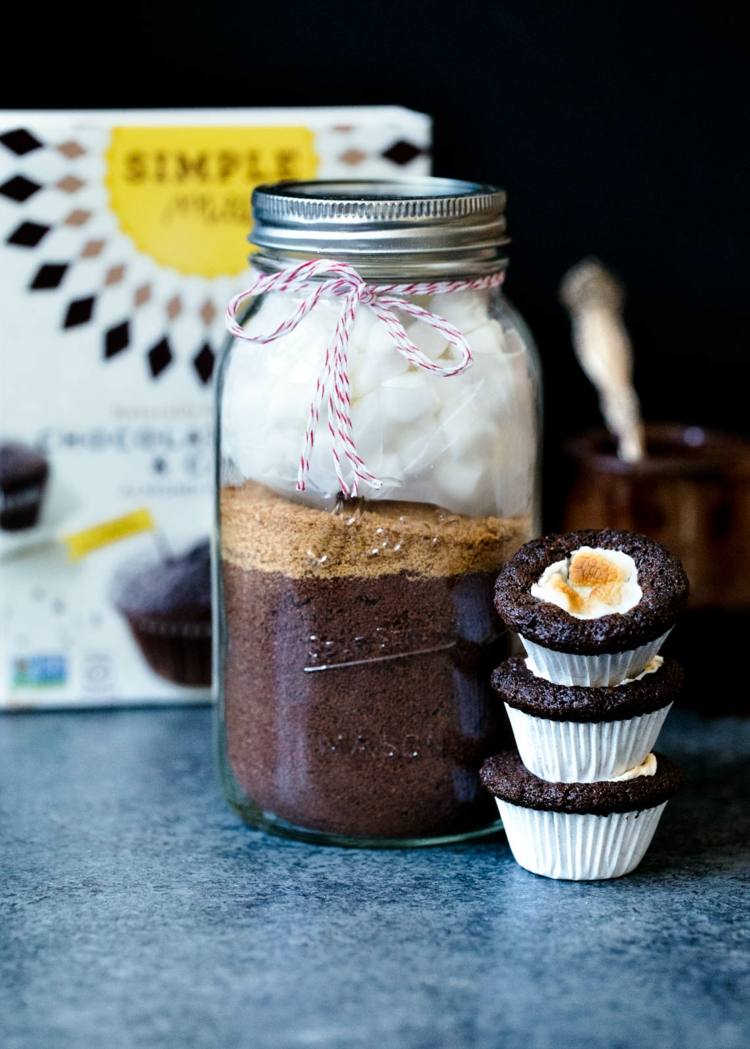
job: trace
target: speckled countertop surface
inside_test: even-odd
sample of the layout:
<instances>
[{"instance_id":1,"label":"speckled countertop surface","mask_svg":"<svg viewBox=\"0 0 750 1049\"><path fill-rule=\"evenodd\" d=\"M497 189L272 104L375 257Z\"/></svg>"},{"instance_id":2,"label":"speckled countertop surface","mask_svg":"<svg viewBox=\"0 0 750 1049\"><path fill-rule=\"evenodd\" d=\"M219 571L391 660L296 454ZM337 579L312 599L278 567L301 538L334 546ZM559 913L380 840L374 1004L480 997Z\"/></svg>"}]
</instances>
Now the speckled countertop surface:
<instances>
[{"instance_id":1,"label":"speckled countertop surface","mask_svg":"<svg viewBox=\"0 0 750 1049\"><path fill-rule=\"evenodd\" d=\"M704 721L689 713L673 713L659 746L687 765L689 787L669 808L641 870L617 882L593 884L556 883L529 875L515 865L502 838L480 844L409 852L337 851L269 838L244 828L220 800L211 765L210 711L203 709L11 716L0 719L0 1041L4 1049L131 1049L279 1049L318 1046L336 1049L502 1047L506 1049L666 1049L747 1049L750 1031L750 720Z\"/></svg>"}]
</instances>

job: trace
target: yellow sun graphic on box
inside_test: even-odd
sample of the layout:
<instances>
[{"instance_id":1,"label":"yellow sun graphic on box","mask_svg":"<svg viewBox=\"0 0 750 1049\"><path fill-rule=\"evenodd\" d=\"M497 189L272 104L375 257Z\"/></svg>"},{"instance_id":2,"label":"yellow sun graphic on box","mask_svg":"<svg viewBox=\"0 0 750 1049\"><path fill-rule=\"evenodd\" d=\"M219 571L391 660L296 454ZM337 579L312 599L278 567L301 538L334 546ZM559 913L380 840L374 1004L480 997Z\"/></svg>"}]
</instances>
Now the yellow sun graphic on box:
<instances>
[{"instance_id":1,"label":"yellow sun graphic on box","mask_svg":"<svg viewBox=\"0 0 750 1049\"><path fill-rule=\"evenodd\" d=\"M106 179L111 207L123 232L130 236L137 248L161 264L183 273L211 277L236 275L247 267L248 191L258 184L286 179L312 179L318 170L313 131L303 127L126 127L113 128L107 159Z\"/></svg>"}]
</instances>

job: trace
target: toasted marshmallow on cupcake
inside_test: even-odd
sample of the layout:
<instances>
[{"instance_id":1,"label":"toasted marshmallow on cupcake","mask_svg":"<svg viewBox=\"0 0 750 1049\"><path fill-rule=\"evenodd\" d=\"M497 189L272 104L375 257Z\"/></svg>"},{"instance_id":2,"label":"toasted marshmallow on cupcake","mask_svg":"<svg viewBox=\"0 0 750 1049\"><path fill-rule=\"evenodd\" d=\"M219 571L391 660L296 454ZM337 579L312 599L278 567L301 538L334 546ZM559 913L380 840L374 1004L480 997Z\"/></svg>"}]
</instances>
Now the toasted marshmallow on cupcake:
<instances>
[{"instance_id":1,"label":"toasted marshmallow on cupcake","mask_svg":"<svg viewBox=\"0 0 750 1049\"><path fill-rule=\"evenodd\" d=\"M638 574L636 565L632 557L620 551L581 547L566 558L554 563L546 568L537 582L530 587L532 596L555 604L577 619L592 619L609 614L626 612L641 601L642 592L637 580Z\"/></svg>"},{"instance_id":2,"label":"toasted marshmallow on cupcake","mask_svg":"<svg viewBox=\"0 0 750 1049\"><path fill-rule=\"evenodd\" d=\"M601 687L616 685L641 673L658 652L688 598L688 581L681 563L660 544L641 535L613 529L589 530L544 537L524 545L501 571L496 585L495 606L505 623L518 632L527 652L529 668L538 676L556 684Z\"/></svg>"}]
</instances>

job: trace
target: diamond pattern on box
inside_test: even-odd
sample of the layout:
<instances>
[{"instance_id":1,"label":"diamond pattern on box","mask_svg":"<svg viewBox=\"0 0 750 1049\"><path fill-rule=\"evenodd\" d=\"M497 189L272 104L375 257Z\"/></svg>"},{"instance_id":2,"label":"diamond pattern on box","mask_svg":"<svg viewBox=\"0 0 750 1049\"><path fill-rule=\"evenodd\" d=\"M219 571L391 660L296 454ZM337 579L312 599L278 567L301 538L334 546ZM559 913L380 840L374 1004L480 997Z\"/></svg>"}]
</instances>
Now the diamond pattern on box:
<instances>
[{"instance_id":1,"label":"diamond pattern on box","mask_svg":"<svg viewBox=\"0 0 750 1049\"><path fill-rule=\"evenodd\" d=\"M0 180L0 197L17 204L20 211L1 233L6 245L30 254L37 248L47 253L49 244L61 245L51 259L38 259L30 273L20 276L36 294L59 295L59 322L65 330L95 326L102 360L110 360L128 350L131 356L145 357L149 373L157 378L174 363L185 361L195 381L206 387L214 374L226 286L214 293L209 283L184 290L171 273L163 282L157 265L135 263L131 244L116 231L100 234L100 215L108 212L101 196L101 158L106 155L101 137L90 130L61 129L49 142L49 132L9 126L0 134L0 160L4 165ZM346 177L346 169L362 171L368 164L402 166L428 151L419 148L420 136L387 124L372 138L353 123L337 123L318 129L323 160L337 176ZM125 312L97 322L97 311L105 316L105 304L97 305L104 296L110 310L118 293L125 297ZM137 312L144 319L141 327L114 322ZM66 289L76 276L89 283L77 286L74 299ZM185 338L185 333L199 322L205 333ZM43 199L44 212L38 213L37 194Z\"/></svg>"},{"instance_id":2,"label":"diamond pattern on box","mask_svg":"<svg viewBox=\"0 0 750 1049\"><path fill-rule=\"evenodd\" d=\"M10 199L22 204L42 188L39 184L23 176L15 176L0 185L0 193Z\"/></svg>"},{"instance_id":3,"label":"diamond pattern on box","mask_svg":"<svg viewBox=\"0 0 750 1049\"><path fill-rule=\"evenodd\" d=\"M210 345L206 342L194 357L193 362L194 367L202 383L208 384L212 378L215 361L215 355Z\"/></svg>"},{"instance_id":4,"label":"diamond pattern on box","mask_svg":"<svg viewBox=\"0 0 750 1049\"><path fill-rule=\"evenodd\" d=\"M206 299L200 309L200 316L206 326L211 326L217 315L217 310L213 303L210 299Z\"/></svg>"},{"instance_id":5,"label":"diamond pattern on box","mask_svg":"<svg viewBox=\"0 0 750 1049\"><path fill-rule=\"evenodd\" d=\"M19 156L24 155L37 149L41 148L42 144L33 134L24 129L16 129L0 135L0 142L9 150Z\"/></svg>"},{"instance_id":6,"label":"diamond pattern on box","mask_svg":"<svg viewBox=\"0 0 750 1049\"><path fill-rule=\"evenodd\" d=\"M151 298L152 294L152 290L149 284L143 284L136 289L133 298L134 306L139 307L147 303Z\"/></svg>"},{"instance_id":7,"label":"diamond pattern on box","mask_svg":"<svg viewBox=\"0 0 750 1049\"><path fill-rule=\"evenodd\" d=\"M352 148L341 154L339 158L342 162L350 166L357 166L367 159L367 154L360 150Z\"/></svg>"},{"instance_id":8,"label":"diamond pattern on box","mask_svg":"<svg viewBox=\"0 0 750 1049\"><path fill-rule=\"evenodd\" d=\"M173 355L167 337L163 338L148 351L148 360L151 373L154 378L158 376L172 363Z\"/></svg>"},{"instance_id":9,"label":"diamond pattern on box","mask_svg":"<svg viewBox=\"0 0 750 1049\"><path fill-rule=\"evenodd\" d=\"M57 146L58 152L69 159L74 159L85 154L86 150L77 142L73 140L67 140Z\"/></svg>"},{"instance_id":10,"label":"diamond pattern on box","mask_svg":"<svg viewBox=\"0 0 750 1049\"><path fill-rule=\"evenodd\" d=\"M76 227L83 226L91 217L91 212L81 209L75 209L68 214L64 221L64 224L69 226Z\"/></svg>"},{"instance_id":11,"label":"diamond pattern on box","mask_svg":"<svg viewBox=\"0 0 750 1049\"><path fill-rule=\"evenodd\" d=\"M118 354L128 347L130 340L130 334L129 323L125 321L111 328L105 333L104 346L104 355L107 360Z\"/></svg>"},{"instance_id":12,"label":"diamond pattern on box","mask_svg":"<svg viewBox=\"0 0 750 1049\"><path fill-rule=\"evenodd\" d=\"M125 265L119 264L109 268L105 275L105 286L111 286L120 283L123 279L126 269Z\"/></svg>"},{"instance_id":13,"label":"diamond pattern on box","mask_svg":"<svg viewBox=\"0 0 750 1049\"><path fill-rule=\"evenodd\" d=\"M403 166L409 163L424 152L421 148L411 143L404 140L399 140L382 153L383 157L400 166Z\"/></svg>"},{"instance_id":14,"label":"diamond pattern on box","mask_svg":"<svg viewBox=\"0 0 750 1049\"><path fill-rule=\"evenodd\" d=\"M54 289L60 286L68 269L68 264L43 264L37 271L30 285L31 290L47 290Z\"/></svg>"},{"instance_id":15,"label":"diamond pattern on box","mask_svg":"<svg viewBox=\"0 0 750 1049\"><path fill-rule=\"evenodd\" d=\"M43 225L33 222L23 222L7 237L6 243L24 247L36 247L50 230L49 226Z\"/></svg>"},{"instance_id":16,"label":"diamond pattern on box","mask_svg":"<svg viewBox=\"0 0 750 1049\"><path fill-rule=\"evenodd\" d=\"M81 179L72 175L68 175L59 180L55 185L59 189L66 193L71 194L76 192L82 188L86 183Z\"/></svg>"},{"instance_id":17,"label":"diamond pattern on box","mask_svg":"<svg viewBox=\"0 0 750 1049\"><path fill-rule=\"evenodd\" d=\"M98 256L102 251L105 246L106 241L98 239L93 239L86 242L83 247L81 253L81 258L93 258Z\"/></svg>"},{"instance_id":18,"label":"diamond pattern on box","mask_svg":"<svg viewBox=\"0 0 750 1049\"><path fill-rule=\"evenodd\" d=\"M95 297L87 297L74 300L68 306L62 326L66 329L77 327L90 321L93 315L95 303Z\"/></svg>"}]
</instances>

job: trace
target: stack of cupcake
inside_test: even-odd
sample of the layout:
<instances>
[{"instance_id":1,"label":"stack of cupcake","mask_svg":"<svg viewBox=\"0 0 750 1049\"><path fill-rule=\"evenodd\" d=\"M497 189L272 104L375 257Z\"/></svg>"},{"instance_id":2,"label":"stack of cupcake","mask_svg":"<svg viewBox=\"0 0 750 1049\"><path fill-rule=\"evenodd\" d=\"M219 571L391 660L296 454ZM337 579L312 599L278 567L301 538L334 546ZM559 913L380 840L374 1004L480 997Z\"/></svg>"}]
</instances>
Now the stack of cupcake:
<instances>
[{"instance_id":1,"label":"stack of cupcake","mask_svg":"<svg viewBox=\"0 0 750 1049\"><path fill-rule=\"evenodd\" d=\"M646 852L666 803L681 786L681 772L670 760L651 751L683 680L677 663L658 654L688 597L688 581L682 566L664 547L642 536L616 530L586 531L541 538L525 545L504 568L497 581L496 608L506 624L519 633L528 656L509 659L494 672L493 685L506 705L518 750L487 759L480 774L485 787L495 796L514 857L524 868L547 877L581 880L617 877L634 870Z\"/></svg>"}]
</instances>

